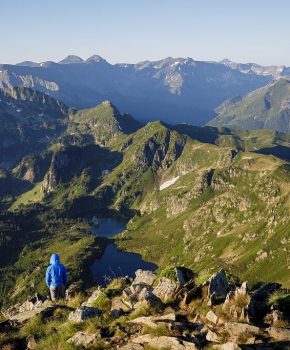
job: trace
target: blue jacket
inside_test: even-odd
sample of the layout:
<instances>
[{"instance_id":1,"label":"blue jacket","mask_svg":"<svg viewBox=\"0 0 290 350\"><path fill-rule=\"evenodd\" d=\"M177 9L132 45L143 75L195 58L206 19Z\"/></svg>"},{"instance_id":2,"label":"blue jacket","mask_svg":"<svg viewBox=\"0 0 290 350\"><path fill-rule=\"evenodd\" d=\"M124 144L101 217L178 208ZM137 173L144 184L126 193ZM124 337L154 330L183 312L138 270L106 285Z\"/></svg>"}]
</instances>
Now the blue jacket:
<instances>
[{"instance_id":1,"label":"blue jacket","mask_svg":"<svg viewBox=\"0 0 290 350\"><path fill-rule=\"evenodd\" d=\"M52 254L50 261L51 265L47 268L46 275L46 284L48 287L66 285L67 283L67 274L66 269L63 264L61 264L59 255L57 254Z\"/></svg>"}]
</instances>

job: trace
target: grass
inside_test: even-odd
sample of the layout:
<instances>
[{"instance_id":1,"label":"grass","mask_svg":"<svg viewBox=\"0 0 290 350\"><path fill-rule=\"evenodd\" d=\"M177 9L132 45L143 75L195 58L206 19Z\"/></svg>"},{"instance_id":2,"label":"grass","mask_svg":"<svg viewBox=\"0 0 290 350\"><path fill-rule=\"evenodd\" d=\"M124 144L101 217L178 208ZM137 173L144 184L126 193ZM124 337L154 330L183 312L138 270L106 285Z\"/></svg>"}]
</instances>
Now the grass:
<instances>
[{"instance_id":1,"label":"grass","mask_svg":"<svg viewBox=\"0 0 290 350\"><path fill-rule=\"evenodd\" d=\"M165 323L161 323L156 326L158 327L153 327L145 326L142 328L142 332L140 333L144 334L142 335L147 334L158 337L159 336L172 336L172 331L170 331Z\"/></svg>"},{"instance_id":2,"label":"grass","mask_svg":"<svg viewBox=\"0 0 290 350\"><path fill-rule=\"evenodd\" d=\"M20 205L25 205L33 203L41 202L44 196L41 190L41 182L40 182L36 184L35 184L34 188L33 188L29 191L24 193L17 197L17 199L12 205L10 209L12 210L16 210Z\"/></svg>"},{"instance_id":3,"label":"grass","mask_svg":"<svg viewBox=\"0 0 290 350\"><path fill-rule=\"evenodd\" d=\"M290 306L290 293L284 290L277 290L271 296L270 294L269 300L269 305L278 304L282 306Z\"/></svg>"},{"instance_id":4,"label":"grass","mask_svg":"<svg viewBox=\"0 0 290 350\"><path fill-rule=\"evenodd\" d=\"M67 303L68 306L71 307L76 308L81 306L84 301L85 303L86 298L85 294L80 292L78 293L74 296L71 298L70 299Z\"/></svg>"}]
</instances>

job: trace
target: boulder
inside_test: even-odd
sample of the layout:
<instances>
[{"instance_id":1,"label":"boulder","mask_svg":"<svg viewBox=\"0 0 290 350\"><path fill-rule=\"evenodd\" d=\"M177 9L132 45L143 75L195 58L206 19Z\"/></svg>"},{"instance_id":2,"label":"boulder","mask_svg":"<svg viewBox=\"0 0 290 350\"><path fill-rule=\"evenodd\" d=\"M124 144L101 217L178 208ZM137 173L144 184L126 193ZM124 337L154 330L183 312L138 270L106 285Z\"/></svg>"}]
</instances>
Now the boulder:
<instances>
[{"instance_id":1,"label":"boulder","mask_svg":"<svg viewBox=\"0 0 290 350\"><path fill-rule=\"evenodd\" d=\"M213 305L219 303L224 302L227 296L228 290L228 282L227 277L225 271L221 269L209 279L208 284L209 305Z\"/></svg>"},{"instance_id":2,"label":"boulder","mask_svg":"<svg viewBox=\"0 0 290 350\"><path fill-rule=\"evenodd\" d=\"M218 335L213 331L209 330L206 335L206 340L210 342L220 343L220 341Z\"/></svg>"},{"instance_id":3,"label":"boulder","mask_svg":"<svg viewBox=\"0 0 290 350\"><path fill-rule=\"evenodd\" d=\"M216 325L219 323L219 319L216 315L211 309L206 315L206 319L213 324Z\"/></svg>"},{"instance_id":4,"label":"boulder","mask_svg":"<svg viewBox=\"0 0 290 350\"><path fill-rule=\"evenodd\" d=\"M167 278L161 278L158 284L153 290L153 294L157 296L159 298L164 302L166 302L168 300L173 299L176 295L180 287L180 285L178 283L171 280Z\"/></svg>"},{"instance_id":5,"label":"boulder","mask_svg":"<svg viewBox=\"0 0 290 350\"><path fill-rule=\"evenodd\" d=\"M67 340L67 342L73 344L77 346L87 347L91 345L95 345L101 338L101 337L100 333L92 334L90 334L86 332L80 332L82 331L78 332L72 337Z\"/></svg>"},{"instance_id":6,"label":"boulder","mask_svg":"<svg viewBox=\"0 0 290 350\"><path fill-rule=\"evenodd\" d=\"M248 286L247 282L243 282L241 286L242 287L237 287L235 290L235 297L237 297L241 295L243 296L247 296L248 294Z\"/></svg>"},{"instance_id":7,"label":"boulder","mask_svg":"<svg viewBox=\"0 0 290 350\"><path fill-rule=\"evenodd\" d=\"M71 298L75 297L75 295L81 291L81 287L79 283L73 283L66 289L65 294L65 298L66 300L70 300Z\"/></svg>"},{"instance_id":8,"label":"boulder","mask_svg":"<svg viewBox=\"0 0 290 350\"><path fill-rule=\"evenodd\" d=\"M270 312L270 307L268 301L270 295L281 287L281 284L277 283L268 283L258 289L251 297L249 305L249 318L252 322L257 323L261 320L266 316L266 314Z\"/></svg>"},{"instance_id":9,"label":"boulder","mask_svg":"<svg viewBox=\"0 0 290 350\"><path fill-rule=\"evenodd\" d=\"M233 335L238 336L241 334L245 333L256 336L259 335L260 331L259 327L258 327L244 323L241 323L235 322L233 323L225 323L225 328L229 333Z\"/></svg>"},{"instance_id":10,"label":"boulder","mask_svg":"<svg viewBox=\"0 0 290 350\"><path fill-rule=\"evenodd\" d=\"M26 339L27 345L27 349L30 350L35 350L37 347L37 345L34 335L29 335Z\"/></svg>"},{"instance_id":11,"label":"boulder","mask_svg":"<svg viewBox=\"0 0 290 350\"><path fill-rule=\"evenodd\" d=\"M68 317L68 320L74 322L81 322L87 319L93 318L101 315L101 311L99 308L93 307L82 306L71 312Z\"/></svg>"},{"instance_id":12,"label":"boulder","mask_svg":"<svg viewBox=\"0 0 290 350\"><path fill-rule=\"evenodd\" d=\"M176 277L178 282L180 285L184 285L186 283L186 279L182 270L178 268L175 268Z\"/></svg>"},{"instance_id":13,"label":"boulder","mask_svg":"<svg viewBox=\"0 0 290 350\"><path fill-rule=\"evenodd\" d=\"M116 319L124 315L125 314L123 310L121 309L113 309L112 311L111 309L110 317L114 319Z\"/></svg>"},{"instance_id":14,"label":"boulder","mask_svg":"<svg viewBox=\"0 0 290 350\"><path fill-rule=\"evenodd\" d=\"M135 338L131 341L136 344L147 345L157 350L163 350L169 348L167 349L174 350L196 350L199 348L193 343L181 340L175 337L164 336L154 337L150 335L142 335Z\"/></svg>"},{"instance_id":15,"label":"boulder","mask_svg":"<svg viewBox=\"0 0 290 350\"><path fill-rule=\"evenodd\" d=\"M144 350L143 346L142 346L138 344L128 344L126 345L121 347L120 350Z\"/></svg>"},{"instance_id":16,"label":"boulder","mask_svg":"<svg viewBox=\"0 0 290 350\"><path fill-rule=\"evenodd\" d=\"M277 327L270 327L266 329L266 330L271 338L275 339L277 341L290 341L290 329L283 328Z\"/></svg>"},{"instance_id":17,"label":"boulder","mask_svg":"<svg viewBox=\"0 0 290 350\"><path fill-rule=\"evenodd\" d=\"M116 310L122 310L124 312L128 312L130 311L130 307L124 303L122 299L120 297L116 297L112 299L111 306L111 311Z\"/></svg>"},{"instance_id":18,"label":"boulder","mask_svg":"<svg viewBox=\"0 0 290 350\"><path fill-rule=\"evenodd\" d=\"M134 279L132 284L135 285L141 284L141 285L145 284L146 285L152 286L157 276L156 275L156 274L151 271L147 271L139 269L135 273L135 279Z\"/></svg>"},{"instance_id":19,"label":"boulder","mask_svg":"<svg viewBox=\"0 0 290 350\"><path fill-rule=\"evenodd\" d=\"M86 306L91 307L93 306L97 298L100 294L103 291L101 290L103 289L99 288L95 290L87 300L88 301L85 301L82 305L82 306Z\"/></svg>"},{"instance_id":20,"label":"boulder","mask_svg":"<svg viewBox=\"0 0 290 350\"><path fill-rule=\"evenodd\" d=\"M167 323L171 323L176 321L176 315L173 313L169 313L171 314L161 316L157 316L139 317L134 319L130 321L127 322L135 324L140 324L148 326L152 328L156 328L158 326L158 322Z\"/></svg>"},{"instance_id":21,"label":"boulder","mask_svg":"<svg viewBox=\"0 0 290 350\"><path fill-rule=\"evenodd\" d=\"M239 345L233 342L227 342L227 343L220 345L214 345L213 348L217 350L240 350L242 349L238 346Z\"/></svg>"},{"instance_id":22,"label":"boulder","mask_svg":"<svg viewBox=\"0 0 290 350\"><path fill-rule=\"evenodd\" d=\"M135 309L136 309L140 307L146 307L146 306L155 308L162 309L164 306L160 298L153 294L151 286L133 285L124 290L123 293L124 299L123 297L122 302L130 309L134 308Z\"/></svg>"},{"instance_id":23,"label":"boulder","mask_svg":"<svg viewBox=\"0 0 290 350\"><path fill-rule=\"evenodd\" d=\"M50 303L48 298L37 293L36 293L34 297L32 297L19 306L19 313L25 312L26 311L30 311L34 309L41 308L45 306L48 306Z\"/></svg>"},{"instance_id":24,"label":"boulder","mask_svg":"<svg viewBox=\"0 0 290 350\"><path fill-rule=\"evenodd\" d=\"M25 323L34 317L40 314L44 316L42 317L48 317L52 316L53 312L56 308L57 307L53 305L53 306L37 308L32 309L34 310L25 311L21 313L15 315L11 317L10 316L10 321L16 321L16 322L21 324Z\"/></svg>"}]
</instances>

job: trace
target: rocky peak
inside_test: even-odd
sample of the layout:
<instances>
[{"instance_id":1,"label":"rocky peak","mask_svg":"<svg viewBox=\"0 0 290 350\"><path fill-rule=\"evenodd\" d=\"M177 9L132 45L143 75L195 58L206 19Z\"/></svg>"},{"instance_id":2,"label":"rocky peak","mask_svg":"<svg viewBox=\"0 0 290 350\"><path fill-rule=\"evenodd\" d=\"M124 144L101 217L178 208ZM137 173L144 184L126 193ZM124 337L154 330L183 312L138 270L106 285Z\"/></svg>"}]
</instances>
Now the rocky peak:
<instances>
[{"instance_id":1,"label":"rocky peak","mask_svg":"<svg viewBox=\"0 0 290 350\"><path fill-rule=\"evenodd\" d=\"M82 58L78 56L74 55L68 55L67 57L57 63L62 64L69 64L80 63L84 62Z\"/></svg>"},{"instance_id":2,"label":"rocky peak","mask_svg":"<svg viewBox=\"0 0 290 350\"><path fill-rule=\"evenodd\" d=\"M92 55L92 56L88 58L85 62L86 63L101 63L99 62L107 63L107 61L105 59L98 55Z\"/></svg>"}]
</instances>

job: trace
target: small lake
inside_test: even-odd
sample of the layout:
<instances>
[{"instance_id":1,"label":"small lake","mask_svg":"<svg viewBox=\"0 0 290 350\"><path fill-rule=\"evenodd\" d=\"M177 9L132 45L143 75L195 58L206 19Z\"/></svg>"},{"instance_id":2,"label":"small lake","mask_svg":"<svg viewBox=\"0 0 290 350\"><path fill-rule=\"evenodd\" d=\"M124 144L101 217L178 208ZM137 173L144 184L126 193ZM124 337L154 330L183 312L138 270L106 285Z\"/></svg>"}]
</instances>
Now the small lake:
<instances>
[{"instance_id":1,"label":"small lake","mask_svg":"<svg viewBox=\"0 0 290 350\"><path fill-rule=\"evenodd\" d=\"M110 282L111 279L124 276L135 277L135 270L141 269L154 271L157 267L155 264L147 262L142 259L141 255L134 253L125 252L118 249L113 241L109 244L108 244L101 258L97 259L91 266L91 270L94 280L97 284L104 285ZM98 219L98 226L93 227L90 232L101 237L112 237L125 229L125 225L122 223L110 218Z\"/></svg>"}]
</instances>

